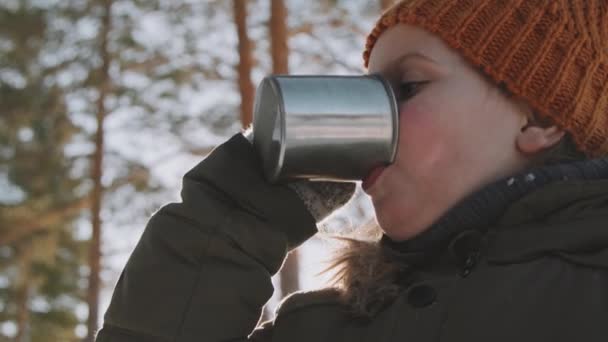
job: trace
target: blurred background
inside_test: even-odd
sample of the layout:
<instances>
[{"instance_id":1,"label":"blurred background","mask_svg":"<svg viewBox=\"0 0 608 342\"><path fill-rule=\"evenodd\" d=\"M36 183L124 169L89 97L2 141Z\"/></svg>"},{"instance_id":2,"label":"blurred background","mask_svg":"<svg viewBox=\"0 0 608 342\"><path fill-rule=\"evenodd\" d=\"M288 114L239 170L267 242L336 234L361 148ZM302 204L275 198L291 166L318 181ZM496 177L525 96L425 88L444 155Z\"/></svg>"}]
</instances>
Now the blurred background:
<instances>
[{"instance_id":1,"label":"blurred background","mask_svg":"<svg viewBox=\"0 0 608 342\"><path fill-rule=\"evenodd\" d=\"M99 328L119 274L139 238L150 215L162 205L178 200L182 175L206 156L211 150L250 122L256 86L266 74L362 74L362 54L366 36L383 9L393 1L387 0L0 0L0 342L93 341L93 333ZM275 294L263 313L269 318L282 297L296 290L309 290L325 286L331 274L318 274L327 267L334 244L314 237L289 257L281 273L274 278ZM322 224L327 231L348 231L374 218L367 196L358 191L354 199Z\"/></svg>"}]
</instances>

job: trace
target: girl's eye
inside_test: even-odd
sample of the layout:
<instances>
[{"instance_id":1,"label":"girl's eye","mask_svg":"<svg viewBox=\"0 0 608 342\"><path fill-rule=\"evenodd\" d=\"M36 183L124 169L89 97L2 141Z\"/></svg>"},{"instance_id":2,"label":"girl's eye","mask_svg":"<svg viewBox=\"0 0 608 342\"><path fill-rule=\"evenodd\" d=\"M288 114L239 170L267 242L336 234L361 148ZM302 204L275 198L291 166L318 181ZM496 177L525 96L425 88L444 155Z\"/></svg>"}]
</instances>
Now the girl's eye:
<instances>
[{"instance_id":1,"label":"girl's eye","mask_svg":"<svg viewBox=\"0 0 608 342\"><path fill-rule=\"evenodd\" d=\"M420 90L423 85L427 83L426 81L424 82L404 82L399 85L399 93L398 95L399 101L403 101L409 99L417 94Z\"/></svg>"}]
</instances>

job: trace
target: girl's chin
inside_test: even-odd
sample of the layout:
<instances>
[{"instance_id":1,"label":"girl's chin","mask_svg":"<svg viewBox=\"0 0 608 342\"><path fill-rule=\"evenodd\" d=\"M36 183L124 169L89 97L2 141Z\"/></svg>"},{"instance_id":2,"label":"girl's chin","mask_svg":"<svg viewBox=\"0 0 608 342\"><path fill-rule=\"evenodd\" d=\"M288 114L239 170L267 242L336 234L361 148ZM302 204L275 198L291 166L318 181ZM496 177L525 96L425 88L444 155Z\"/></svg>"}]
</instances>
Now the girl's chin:
<instances>
[{"instance_id":1,"label":"girl's chin","mask_svg":"<svg viewBox=\"0 0 608 342\"><path fill-rule=\"evenodd\" d=\"M400 224L401 220L398 219L396 213L386 210L382 207L375 207L376 215L376 219L378 223L385 235L386 235L394 241L400 241L407 240L410 234L407 234L407 228L404 224Z\"/></svg>"},{"instance_id":2,"label":"girl's chin","mask_svg":"<svg viewBox=\"0 0 608 342\"><path fill-rule=\"evenodd\" d=\"M416 234L411 234L402 230L398 229L393 229L389 228L389 229L382 228L383 231L385 235L389 237L392 241L399 242L408 240L414 237L415 235Z\"/></svg>"},{"instance_id":3,"label":"girl's chin","mask_svg":"<svg viewBox=\"0 0 608 342\"><path fill-rule=\"evenodd\" d=\"M420 218L420 217L413 208L404 208L400 210L396 207L390 207L374 204L376 219L383 232L394 241L403 241L411 239L423 232L426 225L413 218Z\"/></svg>"},{"instance_id":4,"label":"girl's chin","mask_svg":"<svg viewBox=\"0 0 608 342\"><path fill-rule=\"evenodd\" d=\"M389 237L393 241L399 242L402 241L406 241L411 239L422 233L422 231L413 231L402 226L396 227L392 227L384 228L381 224L381 227L385 235Z\"/></svg>"}]
</instances>

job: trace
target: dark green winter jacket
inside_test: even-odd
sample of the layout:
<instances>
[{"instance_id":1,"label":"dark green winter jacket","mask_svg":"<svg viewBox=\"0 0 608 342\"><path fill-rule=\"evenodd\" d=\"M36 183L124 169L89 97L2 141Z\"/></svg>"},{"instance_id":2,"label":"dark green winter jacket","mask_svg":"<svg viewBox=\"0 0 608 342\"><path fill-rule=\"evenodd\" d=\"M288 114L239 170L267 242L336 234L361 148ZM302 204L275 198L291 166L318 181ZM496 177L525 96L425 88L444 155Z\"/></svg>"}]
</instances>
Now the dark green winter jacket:
<instances>
[{"instance_id":1,"label":"dark green winter jacket","mask_svg":"<svg viewBox=\"0 0 608 342\"><path fill-rule=\"evenodd\" d=\"M344 308L336 292L331 290L297 294L282 303L275 319L256 329L262 308L273 292L271 278L279 269L288 251L296 247L316 233L315 221L295 193L286 187L266 184L250 144L237 134L184 176L182 203L169 204L153 215L119 279L97 342L173 341L290 341L408 341L415 342L438 341L608 341L608 180L566 180L553 183L532 192L510 205L498 223L488 228L476 253L476 265L464 271L456 255L453 260L421 268L415 282L406 287L394 301L370 320L353 319ZM454 238L450 246L466 245L474 231L465 231Z\"/></svg>"}]
</instances>

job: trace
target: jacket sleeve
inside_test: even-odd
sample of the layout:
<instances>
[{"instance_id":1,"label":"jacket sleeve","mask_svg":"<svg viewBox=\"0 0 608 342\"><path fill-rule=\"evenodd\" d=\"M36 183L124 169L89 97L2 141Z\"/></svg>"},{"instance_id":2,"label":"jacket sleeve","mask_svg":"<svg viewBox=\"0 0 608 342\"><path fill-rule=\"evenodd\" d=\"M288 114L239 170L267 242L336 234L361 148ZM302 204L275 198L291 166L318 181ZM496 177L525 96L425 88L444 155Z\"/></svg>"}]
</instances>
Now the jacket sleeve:
<instances>
[{"instance_id":1,"label":"jacket sleeve","mask_svg":"<svg viewBox=\"0 0 608 342\"><path fill-rule=\"evenodd\" d=\"M271 185L264 180L260 164L250 144L240 133L215 150L184 177L180 203L166 205L153 215L122 273L114 291L110 305L105 315L104 325L97 337L97 342L168 341L239 341L248 340L259 319L262 308L273 293L271 278L280 268L288 251L296 247L317 232L315 221L296 194L284 185ZM254 334L254 341L268 340L272 333L272 324L266 324Z\"/></svg>"}]
</instances>

